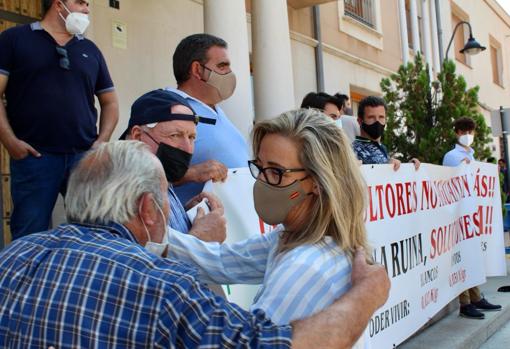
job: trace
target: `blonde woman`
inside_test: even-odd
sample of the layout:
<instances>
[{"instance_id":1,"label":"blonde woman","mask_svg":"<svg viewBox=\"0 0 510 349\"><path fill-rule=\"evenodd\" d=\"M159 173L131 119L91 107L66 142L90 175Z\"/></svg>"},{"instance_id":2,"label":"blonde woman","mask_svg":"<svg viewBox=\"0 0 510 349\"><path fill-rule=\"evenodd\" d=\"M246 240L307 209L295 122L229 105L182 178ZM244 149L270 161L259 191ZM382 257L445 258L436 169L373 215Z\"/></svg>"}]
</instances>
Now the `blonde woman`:
<instances>
[{"instance_id":1,"label":"blonde woman","mask_svg":"<svg viewBox=\"0 0 510 349\"><path fill-rule=\"evenodd\" d=\"M258 123L254 128L253 147L256 159L248 162L251 172L256 179L254 187L254 203L258 214L267 224L280 224L275 230L267 234L233 244L205 243L189 235L170 232L170 256L194 264L200 269L202 281L225 284L242 283L263 284L250 309L255 312L260 308L275 324L287 324L294 320L309 316L330 305L350 288L351 261L356 249L362 247L368 252L363 216L365 205L366 188L357 161L345 135L330 118L314 109L301 109L285 113L274 119Z\"/></svg>"}]
</instances>

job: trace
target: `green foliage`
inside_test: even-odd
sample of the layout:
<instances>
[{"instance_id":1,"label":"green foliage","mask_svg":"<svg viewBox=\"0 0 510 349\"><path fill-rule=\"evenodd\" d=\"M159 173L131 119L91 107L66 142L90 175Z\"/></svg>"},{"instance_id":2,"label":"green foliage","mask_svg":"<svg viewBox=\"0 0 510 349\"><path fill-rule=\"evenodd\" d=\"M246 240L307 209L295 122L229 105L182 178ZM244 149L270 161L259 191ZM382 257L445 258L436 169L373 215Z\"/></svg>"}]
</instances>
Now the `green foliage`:
<instances>
[{"instance_id":1,"label":"green foliage","mask_svg":"<svg viewBox=\"0 0 510 349\"><path fill-rule=\"evenodd\" d=\"M465 116L475 120L477 127L473 147L476 159L482 161L491 156L490 150L488 146L490 131L485 122L483 115L479 112L478 99L478 86L468 89L465 79L455 73L455 65L451 60L446 60L437 80L431 84L428 67L423 62L422 57L418 54L415 58L414 63L400 66L398 72L390 77L382 79L380 84L386 101L388 105L387 116L387 122L383 142L388 148L392 155L404 161L408 161L414 157L425 163L441 164L444 154L453 148L456 138L453 128L453 123L457 118ZM434 91L439 89L441 97L437 98Z\"/></svg>"}]
</instances>

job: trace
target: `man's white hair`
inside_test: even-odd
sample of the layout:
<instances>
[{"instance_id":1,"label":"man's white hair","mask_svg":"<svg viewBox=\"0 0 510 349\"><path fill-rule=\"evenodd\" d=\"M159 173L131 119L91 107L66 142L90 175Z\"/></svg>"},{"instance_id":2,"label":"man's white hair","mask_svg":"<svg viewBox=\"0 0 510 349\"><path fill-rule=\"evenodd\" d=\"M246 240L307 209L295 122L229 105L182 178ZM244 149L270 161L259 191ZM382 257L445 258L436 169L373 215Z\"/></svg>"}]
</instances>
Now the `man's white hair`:
<instances>
[{"instance_id":1,"label":"man's white hair","mask_svg":"<svg viewBox=\"0 0 510 349\"><path fill-rule=\"evenodd\" d=\"M163 207L163 194L161 190L161 185L164 174L155 157L151 153L147 145L138 141L116 141L103 144L86 154L71 174L65 201L67 221L75 223L98 223L102 224L113 222L125 224L138 215L139 202L143 194L152 193L158 206Z\"/></svg>"}]
</instances>

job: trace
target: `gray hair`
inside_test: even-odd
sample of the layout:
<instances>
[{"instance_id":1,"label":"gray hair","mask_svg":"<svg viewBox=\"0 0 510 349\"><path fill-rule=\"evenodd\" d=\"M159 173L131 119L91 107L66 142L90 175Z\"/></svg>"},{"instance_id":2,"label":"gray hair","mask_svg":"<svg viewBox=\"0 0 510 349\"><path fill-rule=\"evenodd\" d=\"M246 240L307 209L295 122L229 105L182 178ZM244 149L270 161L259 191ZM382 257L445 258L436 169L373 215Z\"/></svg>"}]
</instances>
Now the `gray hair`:
<instances>
[{"instance_id":1,"label":"gray hair","mask_svg":"<svg viewBox=\"0 0 510 349\"><path fill-rule=\"evenodd\" d=\"M97 223L102 224L113 222L124 224L133 219L138 213L139 202L143 194L149 193L153 194L157 204L163 207L163 194L161 190L161 185L164 175L162 170L156 159L151 153L147 145L138 141L116 141L103 144L87 153L74 170L70 177L65 201L67 221L77 223Z\"/></svg>"}]
</instances>

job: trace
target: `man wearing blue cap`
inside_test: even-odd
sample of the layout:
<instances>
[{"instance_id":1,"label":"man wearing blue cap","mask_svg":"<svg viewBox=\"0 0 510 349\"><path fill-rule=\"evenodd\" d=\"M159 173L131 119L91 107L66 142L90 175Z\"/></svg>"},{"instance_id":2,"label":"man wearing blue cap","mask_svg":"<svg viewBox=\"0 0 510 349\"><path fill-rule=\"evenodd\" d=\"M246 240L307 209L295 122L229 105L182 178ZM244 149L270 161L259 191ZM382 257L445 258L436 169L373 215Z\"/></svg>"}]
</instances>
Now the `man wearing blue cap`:
<instances>
[{"instance_id":1,"label":"man wearing blue cap","mask_svg":"<svg viewBox=\"0 0 510 349\"><path fill-rule=\"evenodd\" d=\"M169 185L168 194L171 212L169 225L173 229L183 233L189 233L204 241L214 241L223 242L226 235L226 222L223 216L223 206L213 194L203 192L191 199L186 205L188 209L206 198L211 210L206 215L200 207L196 217L192 223L186 214L185 209L174 192L172 183L180 181L188 169L193 152L196 135L196 124L200 122L213 124L215 120L197 116L184 98L172 92L161 90L153 90L141 96L133 103L128 127L121 137L122 139L137 140L141 141L148 145L152 153L156 155L162 163Z\"/></svg>"}]
</instances>

